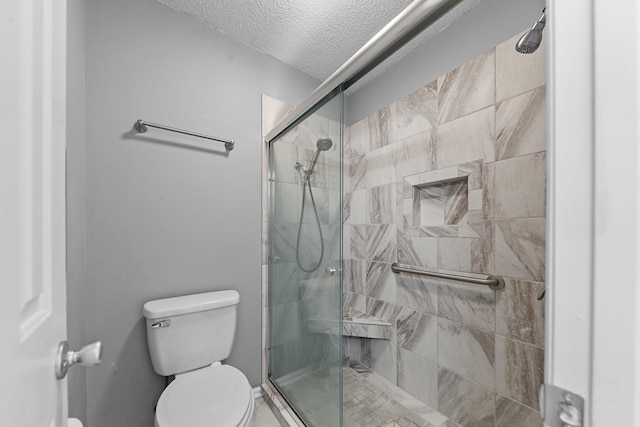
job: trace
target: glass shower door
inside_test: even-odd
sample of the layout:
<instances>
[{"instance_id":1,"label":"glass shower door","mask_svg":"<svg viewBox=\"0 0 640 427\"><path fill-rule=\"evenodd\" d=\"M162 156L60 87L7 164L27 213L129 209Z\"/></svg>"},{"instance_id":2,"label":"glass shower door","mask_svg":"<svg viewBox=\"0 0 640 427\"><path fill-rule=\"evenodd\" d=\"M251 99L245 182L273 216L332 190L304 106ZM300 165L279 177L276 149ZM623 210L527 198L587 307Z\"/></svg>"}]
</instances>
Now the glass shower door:
<instances>
[{"instance_id":1,"label":"glass shower door","mask_svg":"<svg viewBox=\"0 0 640 427\"><path fill-rule=\"evenodd\" d=\"M342 121L343 95L339 94L270 145L269 292L270 335L269 340L269 378L305 423L311 427L333 427L342 425L342 294L341 290L342 252Z\"/></svg>"}]
</instances>

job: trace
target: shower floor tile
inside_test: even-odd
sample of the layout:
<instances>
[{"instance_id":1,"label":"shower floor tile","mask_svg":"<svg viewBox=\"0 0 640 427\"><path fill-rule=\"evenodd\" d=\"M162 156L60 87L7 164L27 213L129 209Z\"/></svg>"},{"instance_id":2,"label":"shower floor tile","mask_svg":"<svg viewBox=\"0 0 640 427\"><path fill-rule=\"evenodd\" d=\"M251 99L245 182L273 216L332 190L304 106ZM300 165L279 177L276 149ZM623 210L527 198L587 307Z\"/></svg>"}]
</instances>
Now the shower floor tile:
<instances>
[{"instance_id":1,"label":"shower floor tile","mask_svg":"<svg viewBox=\"0 0 640 427\"><path fill-rule=\"evenodd\" d=\"M343 427L459 427L459 425L390 382L383 377L358 362L350 361L343 367Z\"/></svg>"}]
</instances>

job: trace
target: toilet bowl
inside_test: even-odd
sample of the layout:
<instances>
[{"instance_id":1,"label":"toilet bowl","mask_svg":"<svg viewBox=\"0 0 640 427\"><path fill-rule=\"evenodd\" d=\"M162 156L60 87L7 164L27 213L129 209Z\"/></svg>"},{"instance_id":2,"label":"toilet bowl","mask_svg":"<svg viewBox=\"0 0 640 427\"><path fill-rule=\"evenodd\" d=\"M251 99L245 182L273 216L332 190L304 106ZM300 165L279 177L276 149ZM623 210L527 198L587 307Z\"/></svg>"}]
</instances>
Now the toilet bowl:
<instances>
[{"instance_id":1,"label":"toilet bowl","mask_svg":"<svg viewBox=\"0 0 640 427\"><path fill-rule=\"evenodd\" d=\"M155 422L156 427L253 427L255 423L255 400L252 388L244 374L234 367L221 364L230 354L235 335L236 317L236 306L239 302L239 294L235 291L218 291L152 301L145 304L143 310L147 325L147 338L153 367L156 373L165 376L175 375L175 380L170 383L161 395L157 403Z\"/></svg>"},{"instance_id":2,"label":"toilet bowl","mask_svg":"<svg viewBox=\"0 0 640 427\"><path fill-rule=\"evenodd\" d=\"M158 402L156 412L156 427L246 427L253 426L255 422L255 402L253 392L245 376L240 371L233 367L225 365L215 365L184 374L178 376L163 392Z\"/></svg>"}]
</instances>

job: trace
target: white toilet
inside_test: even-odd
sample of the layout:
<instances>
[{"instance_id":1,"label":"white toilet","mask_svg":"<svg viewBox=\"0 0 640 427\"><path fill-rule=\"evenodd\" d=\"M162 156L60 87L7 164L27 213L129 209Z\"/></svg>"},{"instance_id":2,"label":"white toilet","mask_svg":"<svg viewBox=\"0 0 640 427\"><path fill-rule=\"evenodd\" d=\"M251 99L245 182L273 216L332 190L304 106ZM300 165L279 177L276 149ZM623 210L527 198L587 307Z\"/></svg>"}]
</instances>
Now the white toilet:
<instances>
[{"instance_id":1,"label":"white toilet","mask_svg":"<svg viewBox=\"0 0 640 427\"><path fill-rule=\"evenodd\" d=\"M157 404L155 423L156 427L253 427L255 423L255 402L252 388L244 374L236 368L219 363L229 356L234 340L236 324L236 307L239 302L239 294L233 289L164 299L147 302L143 309L147 327L147 339L153 367L156 373L165 376L175 375L175 379L163 392Z\"/></svg>"}]
</instances>

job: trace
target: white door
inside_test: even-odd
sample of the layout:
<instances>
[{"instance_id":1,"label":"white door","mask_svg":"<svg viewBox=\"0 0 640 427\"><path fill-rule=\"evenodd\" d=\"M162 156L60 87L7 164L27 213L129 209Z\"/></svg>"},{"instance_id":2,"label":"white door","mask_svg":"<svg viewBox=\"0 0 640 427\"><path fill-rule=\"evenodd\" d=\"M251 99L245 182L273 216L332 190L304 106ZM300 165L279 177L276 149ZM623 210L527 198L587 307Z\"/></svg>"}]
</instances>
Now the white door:
<instances>
[{"instance_id":1,"label":"white door","mask_svg":"<svg viewBox=\"0 0 640 427\"><path fill-rule=\"evenodd\" d=\"M545 382L582 396L585 400L583 427L640 426L640 273L640 110L640 5L637 0L548 0L548 85L548 201L547 268ZM559 411L556 404L546 412L551 415Z\"/></svg>"},{"instance_id":2,"label":"white door","mask_svg":"<svg viewBox=\"0 0 640 427\"><path fill-rule=\"evenodd\" d=\"M0 279L0 412L0 425L30 427L66 426L67 411L66 380L56 380L54 368L55 353L58 343L66 338L65 209L65 125L66 0L5 0L0 5Z\"/></svg>"}]
</instances>

